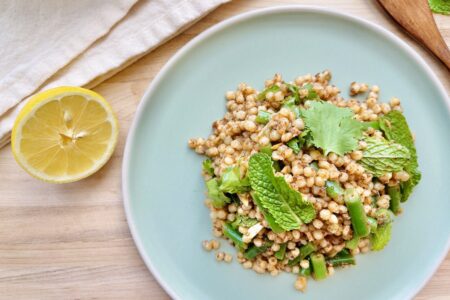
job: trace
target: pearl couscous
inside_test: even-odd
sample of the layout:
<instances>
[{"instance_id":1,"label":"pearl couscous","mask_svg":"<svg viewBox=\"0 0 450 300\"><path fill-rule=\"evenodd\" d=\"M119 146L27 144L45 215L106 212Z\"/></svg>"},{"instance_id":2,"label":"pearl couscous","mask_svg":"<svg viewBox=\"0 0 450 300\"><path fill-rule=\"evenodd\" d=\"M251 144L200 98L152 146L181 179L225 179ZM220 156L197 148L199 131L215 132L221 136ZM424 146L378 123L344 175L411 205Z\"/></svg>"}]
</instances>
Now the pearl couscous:
<instances>
[{"instance_id":1,"label":"pearl couscous","mask_svg":"<svg viewBox=\"0 0 450 300\"><path fill-rule=\"evenodd\" d=\"M276 276L282 272L294 273L297 278L294 285L295 289L305 291L308 277L320 280L334 273L336 268L355 264L354 255L383 249L389 240L394 216L401 213L400 203L405 202L420 179L414 140L403 115L399 98L392 98L387 104L379 101L380 87L352 81L349 91L350 99L343 99L340 89L330 83L331 75L330 70L313 75L300 76L292 82L285 82L279 74L266 81L264 90L260 91L244 83L239 84L237 90L226 92L226 112L224 118L212 123L212 134L207 138L194 138L189 140L189 147L208 158L203 162L203 175L208 190L205 202L210 211L214 237L227 239L237 250L237 260L244 268ZM217 240L203 241L203 248L208 251L217 250L220 245ZM220 251L215 253L217 261L232 262L232 255Z\"/></svg>"}]
</instances>

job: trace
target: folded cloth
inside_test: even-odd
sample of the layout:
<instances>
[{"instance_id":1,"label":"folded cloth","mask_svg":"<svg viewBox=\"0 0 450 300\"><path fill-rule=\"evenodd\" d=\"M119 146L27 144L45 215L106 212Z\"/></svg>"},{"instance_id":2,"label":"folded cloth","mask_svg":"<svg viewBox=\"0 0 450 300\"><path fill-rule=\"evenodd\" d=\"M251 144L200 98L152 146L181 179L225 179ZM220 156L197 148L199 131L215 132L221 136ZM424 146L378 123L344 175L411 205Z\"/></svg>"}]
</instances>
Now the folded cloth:
<instances>
[{"instance_id":1,"label":"folded cloth","mask_svg":"<svg viewBox=\"0 0 450 300\"><path fill-rule=\"evenodd\" d=\"M32 1L12 1L11 4L0 3L0 28L21 28L0 36L0 47L7 55L0 63L0 147L9 141L9 134L16 116L30 95L45 89L63 85L68 85L92 87L132 63L194 22L221 4L230 0L138 0L123 0L109 1L97 0L81 1L36 0ZM20 50L18 54L8 54L14 51L11 43Z\"/></svg>"}]
</instances>

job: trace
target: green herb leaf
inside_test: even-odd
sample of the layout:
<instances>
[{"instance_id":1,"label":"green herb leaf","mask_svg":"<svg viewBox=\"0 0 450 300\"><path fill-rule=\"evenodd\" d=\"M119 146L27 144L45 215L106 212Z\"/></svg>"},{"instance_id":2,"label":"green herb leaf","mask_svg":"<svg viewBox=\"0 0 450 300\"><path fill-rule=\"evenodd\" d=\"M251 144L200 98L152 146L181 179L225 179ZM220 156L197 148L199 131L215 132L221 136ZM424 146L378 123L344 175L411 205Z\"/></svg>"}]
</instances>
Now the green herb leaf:
<instances>
[{"instance_id":1,"label":"green herb leaf","mask_svg":"<svg viewBox=\"0 0 450 300\"><path fill-rule=\"evenodd\" d=\"M246 192L250 190L250 184L248 178L242 179L240 175L240 166L229 167L229 168L225 170L224 174L222 175L221 182L219 187L220 191L233 194L236 193L242 193Z\"/></svg>"},{"instance_id":2,"label":"green herb leaf","mask_svg":"<svg viewBox=\"0 0 450 300\"><path fill-rule=\"evenodd\" d=\"M262 92L258 94L256 98L258 101L262 101L265 100L267 93L272 92L274 93L280 90L280 87L277 85L271 85L273 86L268 87L262 91Z\"/></svg>"},{"instance_id":3,"label":"green herb leaf","mask_svg":"<svg viewBox=\"0 0 450 300\"><path fill-rule=\"evenodd\" d=\"M212 205L217 208L222 208L225 204L230 202L230 199L227 197L225 195L221 190L220 192L218 180L215 178L212 179L206 182L206 184L208 192L208 196L211 201L212 201Z\"/></svg>"},{"instance_id":4,"label":"green herb leaf","mask_svg":"<svg viewBox=\"0 0 450 300\"><path fill-rule=\"evenodd\" d=\"M294 113L296 118L298 118L300 115L300 110L299 106L296 105L296 101L294 97L290 96L285 100L285 101L283 105L282 104L282 108L286 108L290 110Z\"/></svg>"},{"instance_id":5,"label":"green herb leaf","mask_svg":"<svg viewBox=\"0 0 450 300\"><path fill-rule=\"evenodd\" d=\"M375 176L379 177L388 172L394 172L401 171L408 163L410 158L410 154L407 148L399 144L389 142L383 139L366 138L367 146L363 153L363 157L360 162L364 168Z\"/></svg>"},{"instance_id":6,"label":"green herb leaf","mask_svg":"<svg viewBox=\"0 0 450 300\"><path fill-rule=\"evenodd\" d=\"M210 159L207 159L202 162L203 171L206 173L212 176L214 176L214 169L212 165L212 160Z\"/></svg>"},{"instance_id":7,"label":"green herb leaf","mask_svg":"<svg viewBox=\"0 0 450 300\"><path fill-rule=\"evenodd\" d=\"M341 155L356 149L358 144L358 140L362 137L362 133L364 128L363 124L353 118L354 114L349 108L340 108L330 103L319 101L321 102L311 102L309 109L302 111L302 113L306 126L309 130L312 138L312 144L324 150L325 155L331 152Z\"/></svg>"},{"instance_id":8,"label":"green herb leaf","mask_svg":"<svg viewBox=\"0 0 450 300\"><path fill-rule=\"evenodd\" d=\"M254 191L250 193L252 194L251 195L254 203L259 207L262 212L264 216L264 218L273 232L278 233L279 233L286 231L275 222L275 219L269 211L269 210L264 207L261 202L261 201L255 192Z\"/></svg>"},{"instance_id":9,"label":"green herb leaf","mask_svg":"<svg viewBox=\"0 0 450 300\"><path fill-rule=\"evenodd\" d=\"M441 13L439 14L449 15L450 13L450 1L446 0L428 0L431 10L435 13Z\"/></svg>"},{"instance_id":10,"label":"green herb leaf","mask_svg":"<svg viewBox=\"0 0 450 300\"><path fill-rule=\"evenodd\" d=\"M258 220L254 218L251 218L247 216L241 215L237 214L239 215L236 215L236 219L230 224L234 227L232 228L239 228L237 227L242 226L248 228L249 228L259 222L258 221Z\"/></svg>"},{"instance_id":11,"label":"green herb leaf","mask_svg":"<svg viewBox=\"0 0 450 300\"><path fill-rule=\"evenodd\" d=\"M420 182L421 176L419 169L416 150L411 132L407 123L406 119L401 112L393 110L380 119L380 126L387 139L402 145L408 149L410 153L410 160L404 169L410 174L410 178L407 182L401 183L401 190L402 196L401 201L404 202L408 199L416 185Z\"/></svg>"},{"instance_id":12,"label":"green herb leaf","mask_svg":"<svg viewBox=\"0 0 450 300\"><path fill-rule=\"evenodd\" d=\"M371 247L371 249L377 251L382 250L388 243L391 237L392 225L392 223L388 223L377 227L379 228L370 235Z\"/></svg>"},{"instance_id":13,"label":"green herb leaf","mask_svg":"<svg viewBox=\"0 0 450 300\"><path fill-rule=\"evenodd\" d=\"M273 170L271 158L267 155L262 153L257 153L252 155L249 161L249 177L252 189L253 189L263 208L270 212L276 223L285 230L289 230L298 229L302 223L310 223L314 218L316 213L313 205L303 199L300 193L290 187L283 177L276 177Z\"/></svg>"},{"instance_id":14,"label":"green herb leaf","mask_svg":"<svg viewBox=\"0 0 450 300\"><path fill-rule=\"evenodd\" d=\"M295 100L295 104L299 104L300 102L299 90L298 86L289 83L285 83L285 84L287 88L291 93L291 95Z\"/></svg>"},{"instance_id":15,"label":"green herb leaf","mask_svg":"<svg viewBox=\"0 0 450 300\"><path fill-rule=\"evenodd\" d=\"M300 146L299 145L299 140L298 138L294 138L287 142L287 146L291 148L295 154L298 154L301 150Z\"/></svg>"},{"instance_id":16,"label":"green herb leaf","mask_svg":"<svg viewBox=\"0 0 450 300\"><path fill-rule=\"evenodd\" d=\"M313 84L309 83L302 87L302 89L306 89L308 92L308 96L307 94L306 100L321 100L317 93L316 92L313 88Z\"/></svg>"}]
</instances>

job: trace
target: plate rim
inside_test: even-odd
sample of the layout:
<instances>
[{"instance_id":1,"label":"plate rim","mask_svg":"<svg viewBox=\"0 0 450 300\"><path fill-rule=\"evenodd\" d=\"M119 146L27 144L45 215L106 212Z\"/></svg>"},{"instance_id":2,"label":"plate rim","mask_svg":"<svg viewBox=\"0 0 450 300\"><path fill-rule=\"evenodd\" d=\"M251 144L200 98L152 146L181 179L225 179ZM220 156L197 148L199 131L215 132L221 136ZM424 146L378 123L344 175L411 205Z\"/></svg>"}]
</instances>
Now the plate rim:
<instances>
[{"instance_id":1,"label":"plate rim","mask_svg":"<svg viewBox=\"0 0 450 300\"><path fill-rule=\"evenodd\" d=\"M444 87L439 79L432 69L418 53L409 45L395 34L380 25L353 15L338 10L315 5L297 5L279 5L256 9L251 10L228 18L208 28L196 36L178 50L165 64L160 70L151 82L145 91L138 105L131 125L128 131L124 152L122 166L122 191L123 203L127 222L132 237L138 251L147 268L152 274L159 284L172 299L183 299L171 287L169 283L162 278L158 270L153 264L152 260L147 254L137 230L132 214L129 185L128 185L131 149L140 120L144 117L144 108L149 101L151 95L165 76L184 54L188 52L205 39L229 27L251 18L275 13L296 12L306 12L319 13L335 17L339 17L358 24L383 36L404 50L422 69L433 82L444 100L447 107L448 113L450 113L450 100ZM447 240L447 245L422 282L414 288L411 288L406 298L411 299L422 289L435 273L442 262L445 258L450 249L450 235Z\"/></svg>"}]
</instances>

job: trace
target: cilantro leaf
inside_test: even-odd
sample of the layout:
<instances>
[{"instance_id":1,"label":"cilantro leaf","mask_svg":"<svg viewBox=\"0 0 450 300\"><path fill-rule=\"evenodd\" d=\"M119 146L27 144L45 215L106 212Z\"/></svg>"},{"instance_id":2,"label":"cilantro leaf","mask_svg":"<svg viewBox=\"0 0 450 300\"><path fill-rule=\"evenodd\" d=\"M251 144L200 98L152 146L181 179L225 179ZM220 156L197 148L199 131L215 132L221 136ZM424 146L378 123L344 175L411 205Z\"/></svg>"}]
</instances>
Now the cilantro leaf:
<instances>
[{"instance_id":1,"label":"cilantro leaf","mask_svg":"<svg viewBox=\"0 0 450 300\"><path fill-rule=\"evenodd\" d=\"M409 161L410 157L410 154L407 148L399 144L389 142L383 139L368 138L365 140L367 143L367 147L363 153L363 157L360 162L364 168L375 176L379 177L388 172L394 172L401 171Z\"/></svg>"},{"instance_id":2,"label":"cilantro leaf","mask_svg":"<svg viewBox=\"0 0 450 300\"><path fill-rule=\"evenodd\" d=\"M238 214L237 216L236 214L236 219L230 224L234 227L232 228L237 228L240 226L246 227L249 228L259 222L258 221L258 220L254 218L251 218L247 216Z\"/></svg>"},{"instance_id":3,"label":"cilantro leaf","mask_svg":"<svg viewBox=\"0 0 450 300\"><path fill-rule=\"evenodd\" d=\"M230 202L230 199L224 195L226 194L219 190L219 184L218 179L214 178L206 182L206 184L208 192L208 196L211 201L212 201L212 205L216 208L220 208L224 206L225 204Z\"/></svg>"},{"instance_id":4,"label":"cilantro leaf","mask_svg":"<svg viewBox=\"0 0 450 300\"><path fill-rule=\"evenodd\" d=\"M298 229L302 223L310 223L314 218L316 213L313 205L303 199L300 193L290 187L283 177L276 177L273 170L271 158L265 154L261 153L256 153L250 157L249 164L249 177L252 188L260 205L270 213L276 223L285 230L289 230Z\"/></svg>"},{"instance_id":5,"label":"cilantro leaf","mask_svg":"<svg viewBox=\"0 0 450 300\"><path fill-rule=\"evenodd\" d=\"M212 161L211 159L207 159L203 161L202 166L203 171L207 174L214 176L214 169L212 165Z\"/></svg>"},{"instance_id":6,"label":"cilantro leaf","mask_svg":"<svg viewBox=\"0 0 450 300\"><path fill-rule=\"evenodd\" d=\"M410 159L407 165L405 166L405 170L410 174L410 178L408 181L401 183L401 187L402 197L401 201L404 202L408 199L414 188L420 181L421 175L419 168L416 150L413 138L405 117L398 111L393 110L380 119L380 127L387 139L402 145L408 149L410 153Z\"/></svg>"},{"instance_id":7,"label":"cilantro leaf","mask_svg":"<svg viewBox=\"0 0 450 300\"><path fill-rule=\"evenodd\" d=\"M287 142L287 146L292 149L295 154L298 154L301 150L299 143L299 139L298 138L294 138Z\"/></svg>"},{"instance_id":8,"label":"cilantro leaf","mask_svg":"<svg viewBox=\"0 0 450 300\"><path fill-rule=\"evenodd\" d=\"M242 193L246 192L250 190L250 184L248 178L241 179L240 172L240 166L233 166L235 167L230 167L226 169L222 176L220 185L219 187L220 191L233 194L236 193Z\"/></svg>"},{"instance_id":9,"label":"cilantro leaf","mask_svg":"<svg viewBox=\"0 0 450 300\"><path fill-rule=\"evenodd\" d=\"M326 155L331 152L341 155L352 151L357 148L358 140L362 137L362 133L364 129L364 125L360 122L354 119L353 120L354 113L349 108L340 108L327 102L315 102L310 102L310 108L302 111L302 113L306 126L309 130L312 138L312 144L324 150L324 154Z\"/></svg>"},{"instance_id":10,"label":"cilantro leaf","mask_svg":"<svg viewBox=\"0 0 450 300\"><path fill-rule=\"evenodd\" d=\"M392 223L388 223L377 227L377 229L370 235L371 249L375 251L378 251L383 249L388 243L391 237L392 225Z\"/></svg>"}]
</instances>

